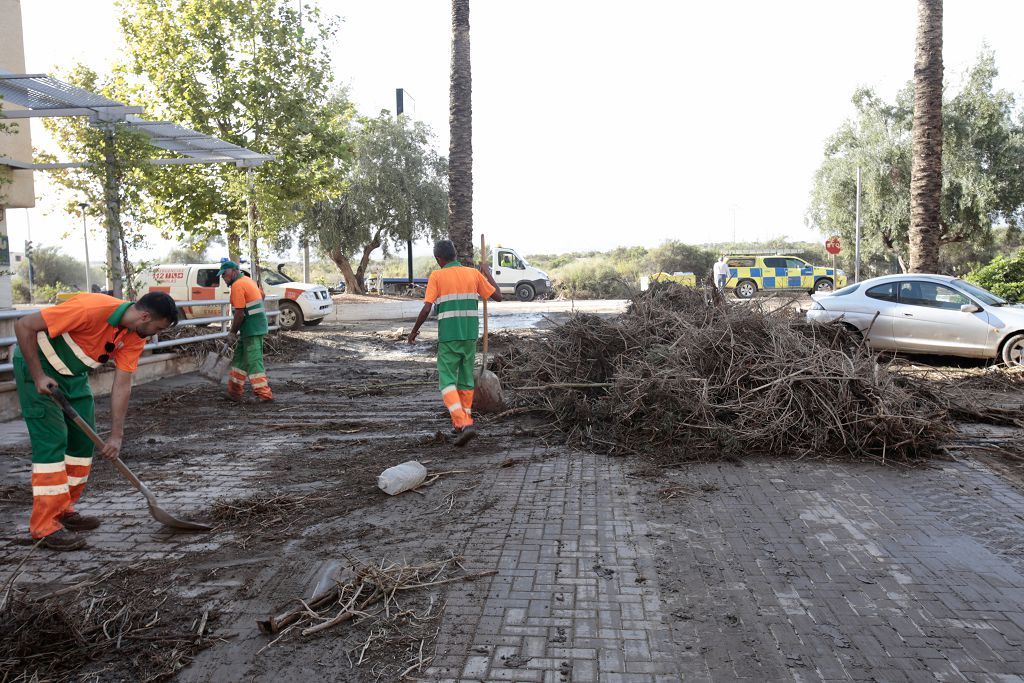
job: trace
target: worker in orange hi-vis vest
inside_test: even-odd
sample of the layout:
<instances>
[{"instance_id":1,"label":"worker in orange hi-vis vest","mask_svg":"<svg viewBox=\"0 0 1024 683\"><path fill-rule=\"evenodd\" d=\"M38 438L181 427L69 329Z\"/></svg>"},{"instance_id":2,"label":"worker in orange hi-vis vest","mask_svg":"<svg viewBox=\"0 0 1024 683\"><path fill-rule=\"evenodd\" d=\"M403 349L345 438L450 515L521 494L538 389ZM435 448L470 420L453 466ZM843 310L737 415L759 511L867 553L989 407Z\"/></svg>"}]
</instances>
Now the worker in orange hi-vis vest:
<instances>
[{"instance_id":1,"label":"worker in orange hi-vis vest","mask_svg":"<svg viewBox=\"0 0 1024 683\"><path fill-rule=\"evenodd\" d=\"M59 389L85 421L95 428L93 397L88 378L89 371L112 360L116 368L111 395L111 433L100 453L109 460L119 457L132 381L146 338L178 323L178 312L174 301L167 293L150 292L134 303L101 294L81 293L66 302L19 319L15 326L18 344L13 360L15 381L21 408L31 438L33 507L29 524L30 534L44 547L56 550L76 550L87 544L76 532L98 528L100 519L83 515L75 510L90 474L94 443L62 413L50 396L52 390Z\"/></svg>"},{"instance_id":2,"label":"worker in orange hi-vis vest","mask_svg":"<svg viewBox=\"0 0 1024 683\"><path fill-rule=\"evenodd\" d=\"M435 244L434 255L440 269L430 274L425 295L425 302L407 342L414 344L421 327L429 315L435 303L438 308L438 341L437 364L440 390L445 404L449 411L456 435L455 446L464 446L477 435L472 416L474 384L474 368L479 326L478 308L481 297L501 302L503 296L488 269L476 269L463 266L458 262L454 244L447 239Z\"/></svg>"},{"instance_id":3,"label":"worker in orange hi-vis vest","mask_svg":"<svg viewBox=\"0 0 1024 683\"><path fill-rule=\"evenodd\" d=\"M263 340L268 331L268 322L265 310L263 292L252 279L242 274L237 264L231 261L223 261L219 273L225 282L230 286L230 304L233 310L233 320L230 330L229 341L237 340L228 380L227 395L230 400L238 401L243 400L246 380L250 382L254 393L260 402L273 402L273 396L265 370L263 354Z\"/></svg>"}]
</instances>

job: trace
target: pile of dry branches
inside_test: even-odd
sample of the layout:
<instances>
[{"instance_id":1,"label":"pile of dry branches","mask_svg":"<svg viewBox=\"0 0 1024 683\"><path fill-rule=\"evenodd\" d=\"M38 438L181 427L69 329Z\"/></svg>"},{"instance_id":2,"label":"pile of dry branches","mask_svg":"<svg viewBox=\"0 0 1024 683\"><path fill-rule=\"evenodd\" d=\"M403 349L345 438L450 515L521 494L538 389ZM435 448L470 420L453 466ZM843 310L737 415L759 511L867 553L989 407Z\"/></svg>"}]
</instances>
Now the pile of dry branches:
<instances>
[{"instance_id":1,"label":"pile of dry branches","mask_svg":"<svg viewBox=\"0 0 1024 683\"><path fill-rule=\"evenodd\" d=\"M186 665L196 653L213 643L207 632L209 612L196 616L190 627L174 620L175 601L164 593L141 590L130 584L131 567L111 572L85 584L37 597L30 597L12 589L13 576L3 593L0 614L0 677L5 683L19 681L68 681L90 679L153 681L166 680Z\"/></svg>"},{"instance_id":2,"label":"pile of dry branches","mask_svg":"<svg viewBox=\"0 0 1024 683\"><path fill-rule=\"evenodd\" d=\"M415 672L420 672L431 659L432 643L437 633L436 622L443 611L443 606L435 604L434 595L418 612L407 600L411 592L461 581L466 581L497 574L493 571L470 574L465 572L458 557L452 556L440 561L417 565L381 562L374 564L351 561L351 571L331 589L309 601L297 598L298 607L256 622L261 633L278 636L262 649L267 649L289 634L296 632L304 636L311 636L348 622L360 625L360 633L366 633L348 654L351 666L357 666L374 659L374 670L393 681Z\"/></svg>"},{"instance_id":3,"label":"pile of dry branches","mask_svg":"<svg viewBox=\"0 0 1024 683\"><path fill-rule=\"evenodd\" d=\"M785 310L767 311L760 306L728 306L716 290L689 288L665 282L635 297L627 313L613 319L580 314L545 334L529 338L497 359L496 366L504 385L517 395L517 404L545 414L574 443L616 454L641 454L672 459L695 459L742 455L787 455L801 457L871 457L886 460L907 460L929 455L940 447L952 431L948 407L915 388L914 382L885 370L845 327L813 325L799 320Z\"/></svg>"}]
</instances>

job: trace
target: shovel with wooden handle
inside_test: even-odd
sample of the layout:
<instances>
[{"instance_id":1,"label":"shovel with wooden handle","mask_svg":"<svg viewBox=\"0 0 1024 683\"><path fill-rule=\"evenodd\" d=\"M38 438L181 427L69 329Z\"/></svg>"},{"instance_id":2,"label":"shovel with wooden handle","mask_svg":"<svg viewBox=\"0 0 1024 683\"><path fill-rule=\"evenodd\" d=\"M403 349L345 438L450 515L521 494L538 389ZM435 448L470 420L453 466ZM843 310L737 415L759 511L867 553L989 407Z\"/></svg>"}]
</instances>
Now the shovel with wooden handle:
<instances>
[{"instance_id":1,"label":"shovel with wooden handle","mask_svg":"<svg viewBox=\"0 0 1024 683\"><path fill-rule=\"evenodd\" d=\"M155 497L149 490L118 457L111 461L121 474L146 498L151 516L155 519L168 527L185 530L204 531L212 530L210 526L194 522L178 519L168 513L159 506ZM73 421L97 447L101 449L105 447L105 443L78 413L59 389L51 389L51 397L67 417Z\"/></svg>"},{"instance_id":2,"label":"shovel with wooden handle","mask_svg":"<svg viewBox=\"0 0 1024 683\"><path fill-rule=\"evenodd\" d=\"M500 412L504 407L504 398L499 379L494 373L487 369L488 351L488 297L483 299L483 350L481 367L476 376L473 406L474 412L485 413L493 413ZM485 271L488 266L485 237L481 235L481 266Z\"/></svg>"}]
</instances>

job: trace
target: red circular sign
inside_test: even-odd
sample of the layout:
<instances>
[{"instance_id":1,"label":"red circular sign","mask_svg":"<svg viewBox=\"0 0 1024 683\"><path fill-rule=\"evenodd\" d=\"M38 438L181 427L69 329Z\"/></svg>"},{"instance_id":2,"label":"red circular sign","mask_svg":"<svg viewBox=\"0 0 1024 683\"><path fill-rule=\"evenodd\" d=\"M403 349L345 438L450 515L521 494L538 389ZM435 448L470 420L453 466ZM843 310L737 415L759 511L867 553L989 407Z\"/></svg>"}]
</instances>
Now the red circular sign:
<instances>
[{"instance_id":1,"label":"red circular sign","mask_svg":"<svg viewBox=\"0 0 1024 683\"><path fill-rule=\"evenodd\" d=\"M839 236L832 236L826 240L825 245L826 250L829 254L834 255L838 255L841 251L841 242Z\"/></svg>"}]
</instances>

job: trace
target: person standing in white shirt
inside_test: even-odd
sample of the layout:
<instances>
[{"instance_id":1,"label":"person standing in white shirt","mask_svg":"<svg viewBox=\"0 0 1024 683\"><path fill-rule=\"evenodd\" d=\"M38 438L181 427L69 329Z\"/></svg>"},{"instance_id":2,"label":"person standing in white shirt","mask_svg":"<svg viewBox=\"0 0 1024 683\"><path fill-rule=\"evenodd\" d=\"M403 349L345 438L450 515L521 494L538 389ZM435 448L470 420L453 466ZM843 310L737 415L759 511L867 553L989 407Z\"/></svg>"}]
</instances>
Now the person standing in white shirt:
<instances>
[{"instance_id":1,"label":"person standing in white shirt","mask_svg":"<svg viewBox=\"0 0 1024 683\"><path fill-rule=\"evenodd\" d=\"M728 277L728 267L725 256L721 256L718 261L714 264L713 271L716 285L719 290L724 290Z\"/></svg>"}]
</instances>

